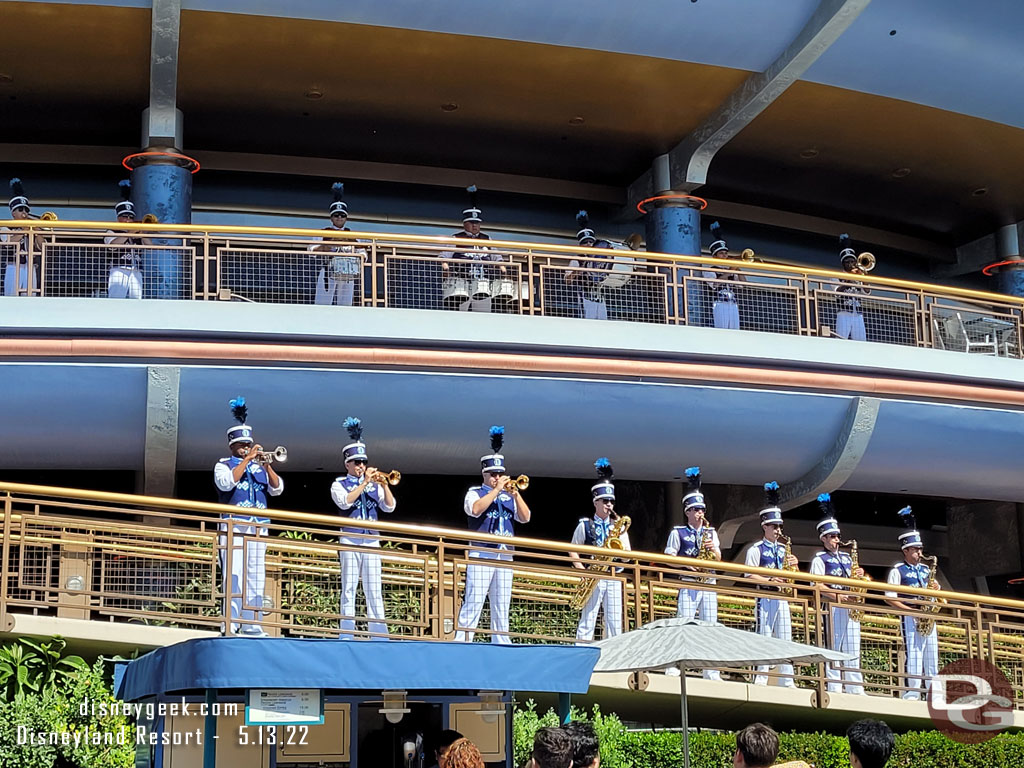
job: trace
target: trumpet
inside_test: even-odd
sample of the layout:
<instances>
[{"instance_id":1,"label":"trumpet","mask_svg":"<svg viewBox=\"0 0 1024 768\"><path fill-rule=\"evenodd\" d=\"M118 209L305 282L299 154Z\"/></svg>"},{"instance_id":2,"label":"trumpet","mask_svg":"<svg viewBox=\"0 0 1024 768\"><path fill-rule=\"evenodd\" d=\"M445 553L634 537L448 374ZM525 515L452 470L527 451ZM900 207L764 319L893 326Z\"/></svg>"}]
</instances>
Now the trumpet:
<instances>
[{"instance_id":1,"label":"trumpet","mask_svg":"<svg viewBox=\"0 0 1024 768\"><path fill-rule=\"evenodd\" d=\"M869 252L862 252L857 257L857 266L862 272L867 273L875 269L877 261L875 255Z\"/></svg>"},{"instance_id":2,"label":"trumpet","mask_svg":"<svg viewBox=\"0 0 1024 768\"><path fill-rule=\"evenodd\" d=\"M380 484L387 484L393 486L399 484L401 478L401 474L397 469L387 473L381 470L376 470L370 474L370 481Z\"/></svg>"},{"instance_id":3,"label":"trumpet","mask_svg":"<svg viewBox=\"0 0 1024 768\"><path fill-rule=\"evenodd\" d=\"M159 223L159 219L156 215L151 213L148 213L142 218L141 223L150 224L154 224Z\"/></svg>"},{"instance_id":4,"label":"trumpet","mask_svg":"<svg viewBox=\"0 0 1024 768\"><path fill-rule=\"evenodd\" d=\"M56 213L52 211L46 211L39 215L29 213L29 218L45 221L57 221L58 217Z\"/></svg>"},{"instance_id":5,"label":"trumpet","mask_svg":"<svg viewBox=\"0 0 1024 768\"><path fill-rule=\"evenodd\" d=\"M257 451L256 458L262 463L269 464L276 460L279 463L286 463L288 456L287 448L283 446L278 446L272 451Z\"/></svg>"},{"instance_id":6,"label":"trumpet","mask_svg":"<svg viewBox=\"0 0 1024 768\"><path fill-rule=\"evenodd\" d=\"M525 475L521 475L514 479L510 478L508 484L512 488L519 491L527 489L530 481L529 477Z\"/></svg>"}]
</instances>

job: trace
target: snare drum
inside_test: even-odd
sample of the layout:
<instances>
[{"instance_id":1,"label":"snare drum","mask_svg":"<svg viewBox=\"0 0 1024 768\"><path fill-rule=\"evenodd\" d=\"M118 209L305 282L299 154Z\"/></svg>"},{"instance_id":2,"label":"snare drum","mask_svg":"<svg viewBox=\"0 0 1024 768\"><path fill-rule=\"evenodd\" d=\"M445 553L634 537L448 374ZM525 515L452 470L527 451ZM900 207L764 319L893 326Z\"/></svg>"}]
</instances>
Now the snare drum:
<instances>
[{"instance_id":1,"label":"snare drum","mask_svg":"<svg viewBox=\"0 0 1024 768\"><path fill-rule=\"evenodd\" d=\"M468 280L464 278L448 278L443 282L442 291L442 304L447 308L456 309L469 299Z\"/></svg>"},{"instance_id":2,"label":"snare drum","mask_svg":"<svg viewBox=\"0 0 1024 768\"><path fill-rule=\"evenodd\" d=\"M471 280L472 286L472 299L475 301L483 300L491 297L491 281L481 278L474 278Z\"/></svg>"},{"instance_id":3,"label":"snare drum","mask_svg":"<svg viewBox=\"0 0 1024 768\"><path fill-rule=\"evenodd\" d=\"M621 288L628 284L633 276L634 258L629 256L615 255L610 271L602 283L605 288Z\"/></svg>"},{"instance_id":4,"label":"snare drum","mask_svg":"<svg viewBox=\"0 0 1024 768\"><path fill-rule=\"evenodd\" d=\"M358 257L350 256L339 256L331 256L328 266L329 271L335 280L353 280L360 274L362 265L361 261Z\"/></svg>"},{"instance_id":5,"label":"snare drum","mask_svg":"<svg viewBox=\"0 0 1024 768\"><path fill-rule=\"evenodd\" d=\"M511 302L518 299L518 287L515 281L507 277L492 280L490 285L491 292L495 301L500 301Z\"/></svg>"}]
</instances>

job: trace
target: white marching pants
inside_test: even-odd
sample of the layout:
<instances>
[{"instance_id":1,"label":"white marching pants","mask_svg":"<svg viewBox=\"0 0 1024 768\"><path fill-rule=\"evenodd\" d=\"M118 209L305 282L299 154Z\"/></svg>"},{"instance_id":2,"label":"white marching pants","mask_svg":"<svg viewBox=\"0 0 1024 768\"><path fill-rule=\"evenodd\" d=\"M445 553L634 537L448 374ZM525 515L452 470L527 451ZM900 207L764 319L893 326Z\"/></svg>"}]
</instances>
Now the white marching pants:
<instances>
[{"instance_id":1,"label":"white marching pants","mask_svg":"<svg viewBox=\"0 0 1024 768\"><path fill-rule=\"evenodd\" d=\"M922 684L926 692L930 690L933 677L938 674L938 654L937 625L933 624L931 631L925 636L917 632L915 620L913 616L903 616L902 627L906 653L906 675L924 676L925 680L908 677L905 682L908 689L903 695L904 700L920 700Z\"/></svg>"},{"instance_id":2,"label":"white marching pants","mask_svg":"<svg viewBox=\"0 0 1024 768\"><path fill-rule=\"evenodd\" d=\"M116 299L142 299L142 272L139 268L121 267L110 267L108 279L108 297Z\"/></svg>"},{"instance_id":3,"label":"white marching pants","mask_svg":"<svg viewBox=\"0 0 1024 768\"><path fill-rule=\"evenodd\" d=\"M488 297L483 299L470 299L463 302L459 307L459 311L480 312L485 312L490 313L492 310L492 297Z\"/></svg>"},{"instance_id":4,"label":"white marching pants","mask_svg":"<svg viewBox=\"0 0 1024 768\"><path fill-rule=\"evenodd\" d=\"M355 280L336 280L324 269L320 269L316 282L315 295L315 305L330 305L353 306Z\"/></svg>"},{"instance_id":5,"label":"white marching pants","mask_svg":"<svg viewBox=\"0 0 1024 768\"><path fill-rule=\"evenodd\" d=\"M355 626L355 609L357 588L361 580L365 598L368 620L367 625L370 633L384 636L371 639L387 639L388 628L385 619L381 574L382 568L381 554L374 552L341 551L339 555L341 566L340 630L340 639L352 639Z\"/></svg>"},{"instance_id":6,"label":"white marching pants","mask_svg":"<svg viewBox=\"0 0 1024 768\"><path fill-rule=\"evenodd\" d=\"M677 605L677 616L683 620L696 619L713 623L717 623L718 611L718 595L714 589L684 589L679 590ZM704 679L715 680L721 680L721 675L718 670L706 669L702 671Z\"/></svg>"},{"instance_id":7,"label":"white marching pants","mask_svg":"<svg viewBox=\"0 0 1024 768\"><path fill-rule=\"evenodd\" d=\"M861 341L866 341L866 333L864 319L862 314L845 311L841 311L837 313L836 324L836 333L840 338Z\"/></svg>"},{"instance_id":8,"label":"white marching pants","mask_svg":"<svg viewBox=\"0 0 1024 768\"><path fill-rule=\"evenodd\" d=\"M4 279L4 296L27 295L28 287L28 264L8 263L5 268ZM33 287L36 289L40 288L38 271L36 270L33 275Z\"/></svg>"},{"instance_id":9,"label":"white marching pants","mask_svg":"<svg viewBox=\"0 0 1024 768\"><path fill-rule=\"evenodd\" d=\"M738 330L740 328L738 306L735 302L722 302L716 301L713 305L713 319L715 328L730 329Z\"/></svg>"},{"instance_id":10,"label":"white marching pants","mask_svg":"<svg viewBox=\"0 0 1024 768\"><path fill-rule=\"evenodd\" d=\"M620 635L622 630L623 602L622 582L615 580L598 580L587 602L583 607L576 635L577 641L593 641L599 610L604 609L603 619L604 639Z\"/></svg>"},{"instance_id":11,"label":"white marching pants","mask_svg":"<svg viewBox=\"0 0 1024 768\"><path fill-rule=\"evenodd\" d=\"M757 634L785 640L792 640L791 618L790 607L788 601L777 599L758 598L756 602L756 630ZM786 687L795 687L792 664L778 664L779 685ZM754 678L754 685L767 685L767 673L770 668L767 664L756 667L757 673Z\"/></svg>"},{"instance_id":12,"label":"white marching pants","mask_svg":"<svg viewBox=\"0 0 1024 768\"><path fill-rule=\"evenodd\" d=\"M267 528L237 521L232 523L231 564L230 573L226 566L227 554L227 523L220 524L219 557L223 575L225 593L230 599L231 618L252 622L259 621L262 615L265 584L265 556L267 545L265 541L243 540L247 536L267 536ZM250 624L240 628L239 623L232 623L230 631L245 634L258 634L263 631L257 626Z\"/></svg>"},{"instance_id":13,"label":"white marching pants","mask_svg":"<svg viewBox=\"0 0 1024 768\"><path fill-rule=\"evenodd\" d=\"M835 651L855 655L855 658L847 662L831 662L826 664L827 692L841 692L845 688L845 692L851 694L864 694L860 649L861 637L861 624L850 617L850 609L832 605L829 616L829 628L830 648Z\"/></svg>"},{"instance_id":14,"label":"white marching pants","mask_svg":"<svg viewBox=\"0 0 1024 768\"><path fill-rule=\"evenodd\" d=\"M513 574L510 567L498 567L482 564L486 562L496 562L476 558L477 562L468 565L466 575L466 590L457 623L458 629L454 640L472 642L481 614L485 598L490 597L490 627L492 631L491 642L501 644L512 644L509 634L509 615Z\"/></svg>"},{"instance_id":15,"label":"white marching pants","mask_svg":"<svg viewBox=\"0 0 1024 768\"><path fill-rule=\"evenodd\" d=\"M584 297L582 300L583 310L583 319L589 319L608 320L607 304L603 301L593 301Z\"/></svg>"}]
</instances>

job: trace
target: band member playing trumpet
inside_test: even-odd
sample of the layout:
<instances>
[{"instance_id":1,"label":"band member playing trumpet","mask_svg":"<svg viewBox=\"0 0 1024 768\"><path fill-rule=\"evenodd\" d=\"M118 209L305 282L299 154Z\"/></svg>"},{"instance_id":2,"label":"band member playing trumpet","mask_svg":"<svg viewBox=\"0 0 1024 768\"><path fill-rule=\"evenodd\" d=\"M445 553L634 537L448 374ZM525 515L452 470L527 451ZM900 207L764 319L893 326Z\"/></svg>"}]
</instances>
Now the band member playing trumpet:
<instances>
[{"instance_id":1,"label":"band member playing trumpet","mask_svg":"<svg viewBox=\"0 0 1024 768\"><path fill-rule=\"evenodd\" d=\"M861 625L857 613L851 610L851 596L849 587L829 584L824 596L832 603L827 620L827 636L830 649L855 656L850 662L831 662L826 665L827 688L830 693L842 691L845 683L845 693L864 695L863 678L860 668ZM824 548L815 555L810 564L810 574L847 578L865 578L864 568L855 567L851 555L840 549L841 532L835 514L830 494L824 493L818 496L818 501L824 517L816 526Z\"/></svg>"},{"instance_id":2,"label":"band member playing trumpet","mask_svg":"<svg viewBox=\"0 0 1024 768\"><path fill-rule=\"evenodd\" d=\"M836 319L836 334L839 338L866 341L866 330L859 297L869 295L871 290L860 281L843 280L835 287L835 292L843 295ZM840 237L840 250L841 265L844 271L856 275L864 275L868 272L862 267L854 250L850 245L850 236L843 233Z\"/></svg>"},{"instance_id":3,"label":"band member playing trumpet","mask_svg":"<svg viewBox=\"0 0 1024 768\"><path fill-rule=\"evenodd\" d=\"M610 258L601 259L595 258L591 260L572 259L565 275L566 283L575 287L578 293L583 319L608 320L607 308L601 286L613 264ZM580 229L577 233L578 244L582 247L612 249L612 245L608 240L597 239L595 231L589 227L589 217L587 211L581 209L575 218Z\"/></svg>"},{"instance_id":4,"label":"band member playing trumpet","mask_svg":"<svg viewBox=\"0 0 1024 768\"><path fill-rule=\"evenodd\" d=\"M901 697L907 700L919 700L922 684L929 692L934 677L939 673L937 627L934 620L923 615L930 606L912 605L898 598L897 592L886 592L887 603L893 607L909 613L901 617L901 627L906 653L906 690ZM940 589L933 568L924 563L922 535L918 530L911 506L906 506L898 514L906 529L899 537L904 560L889 571L888 584L931 589Z\"/></svg>"},{"instance_id":5,"label":"band member playing trumpet","mask_svg":"<svg viewBox=\"0 0 1024 768\"><path fill-rule=\"evenodd\" d=\"M613 470L607 458L599 458L594 465L598 474L598 483L591 487L594 515L580 519L571 539L571 544L598 547L609 546L609 537L614 534L617 540L615 550L630 550L630 545L627 530L615 531L615 523L621 519L614 511L615 491L613 483ZM598 579L593 582L593 587L583 607L576 635L577 641L593 641L598 612L603 608L604 639L616 636L622 632L623 616L623 603L622 582L612 579ZM585 561L577 552L569 552L573 565L579 569L586 569Z\"/></svg>"},{"instance_id":6,"label":"band member playing trumpet","mask_svg":"<svg viewBox=\"0 0 1024 768\"><path fill-rule=\"evenodd\" d=\"M466 570L466 588L459 614L455 640L472 642L475 630L479 622L485 598L490 598L491 631L491 643L512 644L508 632L513 572L510 567L486 565L489 561L512 561L512 547L503 543L475 542L468 555L471 561ZM492 426L489 431L492 453L481 457L482 485L470 488L465 496L464 509L470 529L495 536L510 538L514 536L514 522L529 523L531 515L529 506L506 472L503 455L499 452L503 446L504 426Z\"/></svg>"},{"instance_id":7,"label":"band member playing trumpet","mask_svg":"<svg viewBox=\"0 0 1024 768\"><path fill-rule=\"evenodd\" d=\"M108 276L108 298L118 298L142 299L143 293L142 253L134 248L126 249L111 249L111 264ZM126 179L119 182L121 199L114 207L118 223L123 226L132 224L135 220L134 205L130 199L131 181ZM108 245L153 246L151 238L116 233L112 230L108 230L103 242Z\"/></svg>"},{"instance_id":8,"label":"band member playing trumpet","mask_svg":"<svg viewBox=\"0 0 1024 768\"><path fill-rule=\"evenodd\" d=\"M745 556L745 565L778 570L797 570L797 559L791 552L789 546L781 543L783 521L779 505L779 484L773 481L765 484L766 506L760 511L760 520L764 535L762 540L749 546ZM755 600L756 633L785 640L792 640L791 615L788 601L777 597L762 597ZM777 594L789 581L780 577L768 577L757 574L748 574L749 579L762 585L761 590ZM782 664L778 666L780 686L795 687L792 664ZM767 685L768 665L758 666L754 681L754 685Z\"/></svg>"},{"instance_id":9,"label":"band member playing trumpet","mask_svg":"<svg viewBox=\"0 0 1024 768\"><path fill-rule=\"evenodd\" d=\"M701 473L699 467L689 467L684 472L689 486L682 502L687 521L687 525L674 527L670 533L664 552L669 555L718 561L722 559L718 533L707 523L705 499L701 491ZM700 589L683 587L679 590L677 616L683 619L698 619L713 623L717 623L718 613L717 593L713 587L717 582L713 577L700 578L710 588ZM684 565L682 581L693 582L698 580L697 570ZM711 680L721 680L720 671L705 668L703 678ZM670 670L666 674L678 673L678 669Z\"/></svg>"},{"instance_id":10,"label":"band member playing trumpet","mask_svg":"<svg viewBox=\"0 0 1024 768\"><path fill-rule=\"evenodd\" d=\"M323 255L316 280L314 303L320 305L353 306L358 285L361 297L362 264L366 254L365 250L358 250L350 241L326 240L321 236L319 244L310 246L309 250ZM330 225L322 229L330 231L351 231L346 225L348 217L347 205L344 200L344 186L342 182L335 182L332 186L333 200L329 209ZM343 253L353 255L349 256L335 256Z\"/></svg>"},{"instance_id":11,"label":"band member playing trumpet","mask_svg":"<svg viewBox=\"0 0 1024 768\"><path fill-rule=\"evenodd\" d=\"M344 527L339 542L347 548L339 552L341 565L340 639L352 639L355 625L355 609L357 588L361 579L368 617L368 631L377 639L387 639L388 630L386 622L382 590L382 562L379 550L381 546L378 532L371 529ZM347 475L336 478L331 488L331 498L345 516L357 520L378 520L378 512L392 513L397 505L389 483L375 482L377 468L369 467L365 443L361 441L362 427L359 419L350 416L342 423L352 441L342 449Z\"/></svg>"},{"instance_id":12,"label":"band member playing trumpet","mask_svg":"<svg viewBox=\"0 0 1024 768\"><path fill-rule=\"evenodd\" d=\"M29 261L28 244L29 236L22 230L3 227L0 231L0 243L9 244L3 249L7 262L5 266L3 292L5 296L28 295ZM12 194L9 202L12 220L26 220L30 218L30 206L20 179L15 177L9 181ZM38 264L33 269L33 286L39 288Z\"/></svg>"},{"instance_id":13,"label":"band member playing trumpet","mask_svg":"<svg viewBox=\"0 0 1024 768\"><path fill-rule=\"evenodd\" d=\"M231 618L249 624L232 623L229 631L243 635L265 637L266 633L258 624L264 603L266 542L259 537L266 537L269 518L252 514L240 512L221 515L224 522L220 524L219 556L224 582L225 595L230 601ZM214 480L222 503L253 511L267 509L267 496L279 496L284 488L284 482L262 455L262 446L253 442L253 428L246 424L247 407L243 396L229 402L236 424L227 430L228 444L232 455L217 462L214 469ZM227 531L230 523L231 532L231 565L227 567Z\"/></svg>"},{"instance_id":14,"label":"band member playing trumpet","mask_svg":"<svg viewBox=\"0 0 1024 768\"><path fill-rule=\"evenodd\" d=\"M701 272L702 277L719 281L711 285L716 294L713 304L713 322L715 328L732 329L738 330L740 326L738 307L734 286L729 283L746 282L746 277L733 268L718 266L717 271L707 270ZM710 246L710 255L714 258L728 259L729 255L727 245L721 234L721 225L716 220L710 227L713 240Z\"/></svg>"}]
</instances>

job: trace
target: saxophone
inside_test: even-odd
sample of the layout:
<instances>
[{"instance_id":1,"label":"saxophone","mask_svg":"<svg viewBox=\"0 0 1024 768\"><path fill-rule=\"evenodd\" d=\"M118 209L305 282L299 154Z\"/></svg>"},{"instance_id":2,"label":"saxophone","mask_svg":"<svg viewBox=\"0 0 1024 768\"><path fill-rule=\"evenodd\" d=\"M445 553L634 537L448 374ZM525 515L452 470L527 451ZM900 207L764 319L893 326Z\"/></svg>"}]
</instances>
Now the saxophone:
<instances>
[{"instance_id":1,"label":"saxophone","mask_svg":"<svg viewBox=\"0 0 1024 768\"><path fill-rule=\"evenodd\" d=\"M705 561L718 561L712 548L713 539L712 536L714 529L707 524L707 519L702 517L702 528L701 539L697 555L697 559ZM709 576L702 576L697 579L703 583L709 583L713 577Z\"/></svg>"},{"instance_id":2,"label":"saxophone","mask_svg":"<svg viewBox=\"0 0 1024 768\"><path fill-rule=\"evenodd\" d=\"M918 634L924 636L930 634L935 625L934 615L941 611L941 602L937 597L922 598L927 602L918 609L926 616L915 617L915 627ZM937 589L939 585L935 576L937 569L937 556L921 556L921 562L929 561L929 568L927 584L927 589Z\"/></svg>"},{"instance_id":3,"label":"saxophone","mask_svg":"<svg viewBox=\"0 0 1024 768\"><path fill-rule=\"evenodd\" d=\"M864 611L851 606L863 606L865 599L866 588L858 587L849 589L850 595L847 605L849 608L849 615L852 620L859 622L863 617ZM853 539L846 542L840 542L838 546L842 547L849 546L851 559L851 578L864 581L872 580L866 574L860 577L853 575L860 567L859 563L858 544L857 540Z\"/></svg>"},{"instance_id":4,"label":"saxophone","mask_svg":"<svg viewBox=\"0 0 1024 768\"><path fill-rule=\"evenodd\" d=\"M788 565L789 558L792 556L792 545L791 538L780 532L779 539L783 541L784 545L784 554L782 570L789 572L799 572L799 567ZM793 585L779 587L780 593L788 597L794 596L795 590Z\"/></svg>"},{"instance_id":5,"label":"saxophone","mask_svg":"<svg viewBox=\"0 0 1024 768\"><path fill-rule=\"evenodd\" d=\"M623 551L625 547L622 537L631 525L631 518L627 516L616 516L602 548L618 551ZM599 579L593 576L582 576L575 591L571 597L569 603L570 608L574 610L582 610L588 601L596 586ZM601 563L595 563L589 570L593 572L608 571L610 567L606 562L612 560L612 555L594 557L596 561L606 561Z\"/></svg>"}]
</instances>

